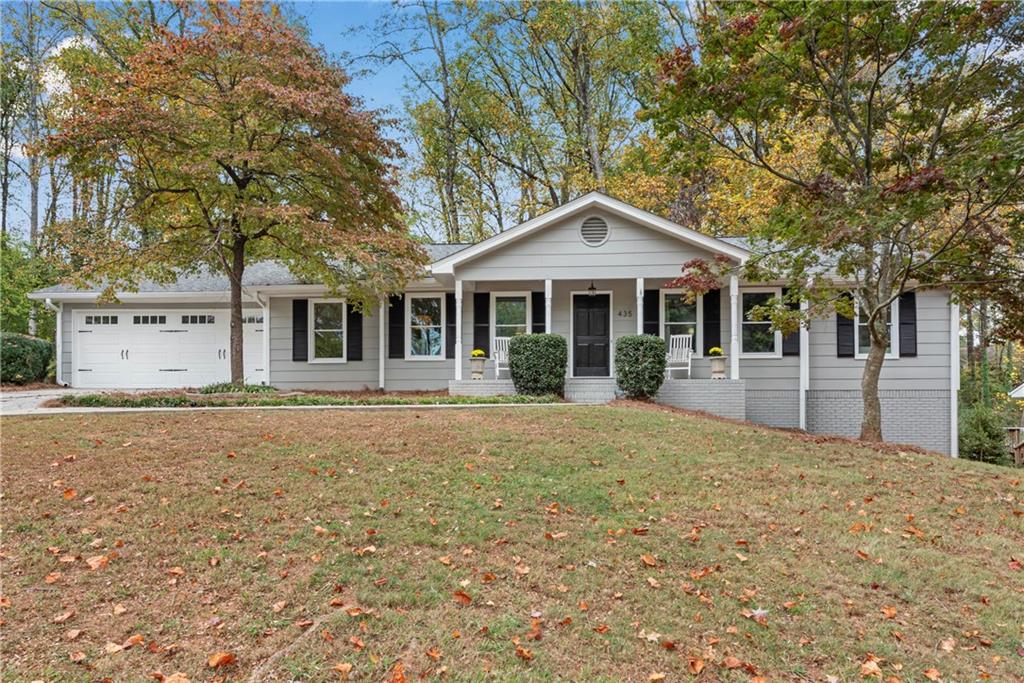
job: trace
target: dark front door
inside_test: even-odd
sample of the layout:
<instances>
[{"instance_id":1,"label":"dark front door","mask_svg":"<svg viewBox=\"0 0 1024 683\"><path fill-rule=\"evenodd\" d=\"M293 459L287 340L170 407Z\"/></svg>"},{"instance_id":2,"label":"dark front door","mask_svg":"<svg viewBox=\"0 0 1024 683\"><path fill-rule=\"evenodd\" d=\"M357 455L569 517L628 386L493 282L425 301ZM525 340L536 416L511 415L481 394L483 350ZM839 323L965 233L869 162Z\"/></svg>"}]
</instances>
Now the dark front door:
<instances>
[{"instance_id":1,"label":"dark front door","mask_svg":"<svg viewBox=\"0 0 1024 683\"><path fill-rule=\"evenodd\" d=\"M573 374L577 377L585 377L589 376L604 377L610 376L610 296L606 294L582 294L573 296Z\"/></svg>"}]
</instances>

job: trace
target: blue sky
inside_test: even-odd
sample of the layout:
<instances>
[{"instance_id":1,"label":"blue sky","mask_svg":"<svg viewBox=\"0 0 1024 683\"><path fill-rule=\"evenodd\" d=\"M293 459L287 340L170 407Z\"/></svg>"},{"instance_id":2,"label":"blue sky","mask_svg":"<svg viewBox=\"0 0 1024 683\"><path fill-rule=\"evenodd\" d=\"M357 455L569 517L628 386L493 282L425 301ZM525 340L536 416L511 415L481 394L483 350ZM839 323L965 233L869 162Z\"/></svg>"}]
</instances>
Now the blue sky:
<instances>
[{"instance_id":1,"label":"blue sky","mask_svg":"<svg viewBox=\"0 0 1024 683\"><path fill-rule=\"evenodd\" d=\"M312 41L322 46L335 57L347 52L353 55L362 55L374 48L373 36L355 30L364 26L370 26L394 8L391 2L377 2L338 0L316 0L311 2L298 2L290 3L294 10L305 19L309 27ZM352 93L362 97L370 108L388 108L393 115L399 112L402 104L404 73L400 66L394 65L375 69L372 77L355 76L350 89Z\"/></svg>"}]
</instances>

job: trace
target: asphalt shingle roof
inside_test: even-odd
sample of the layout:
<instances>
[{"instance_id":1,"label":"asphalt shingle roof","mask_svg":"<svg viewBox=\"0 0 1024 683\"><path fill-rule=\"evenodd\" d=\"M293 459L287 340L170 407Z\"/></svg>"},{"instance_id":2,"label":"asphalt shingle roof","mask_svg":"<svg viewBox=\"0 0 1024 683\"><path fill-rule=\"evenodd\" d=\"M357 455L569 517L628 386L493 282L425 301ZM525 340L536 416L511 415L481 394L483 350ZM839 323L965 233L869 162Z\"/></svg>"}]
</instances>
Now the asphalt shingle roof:
<instances>
[{"instance_id":1,"label":"asphalt shingle roof","mask_svg":"<svg viewBox=\"0 0 1024 683\"><path fill-rule=\"evenodd\" d=\"M185 275L173 283L165 284L144 280L138 283L138 292L154 293L165 292L224 292L230 289L227 275L217 271L204 270L198 273ZM243 275L243 287L258 287L315 283L304 282L292 274L285 265L272 261L263 261L248 265ZM433 263L470 246L467 244L427 244L423 245ZM59 284L36 291L41 294L56 294L80 292L99 292L101 288L83 289L63 284Z\"/></svg>"}]
</instances>

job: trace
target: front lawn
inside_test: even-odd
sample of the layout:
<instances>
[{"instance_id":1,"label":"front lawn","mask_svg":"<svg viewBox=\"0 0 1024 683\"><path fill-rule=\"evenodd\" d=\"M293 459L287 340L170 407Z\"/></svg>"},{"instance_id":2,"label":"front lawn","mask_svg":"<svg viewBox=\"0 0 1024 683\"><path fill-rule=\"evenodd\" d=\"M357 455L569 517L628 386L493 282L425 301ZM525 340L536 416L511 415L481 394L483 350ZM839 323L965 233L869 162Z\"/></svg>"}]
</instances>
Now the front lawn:
<instances>
[{"instance_id":1,"label":"front lawn","mask_svg":"<svg viewBox=\"0 0 1024 683\"><path fill-rule=\"evenodd\" d=\"M142 680L155 672L198 680L384 680L400 665L406 679L637 681L666 681L861 680L862 673L905 681L1021 680L1024 664L1024 493L1019 471L919 454L882 452L655 409L621 406L469 411L84 414L3 418L2 519L4 680Z\"/></svg>"}]
</instances>

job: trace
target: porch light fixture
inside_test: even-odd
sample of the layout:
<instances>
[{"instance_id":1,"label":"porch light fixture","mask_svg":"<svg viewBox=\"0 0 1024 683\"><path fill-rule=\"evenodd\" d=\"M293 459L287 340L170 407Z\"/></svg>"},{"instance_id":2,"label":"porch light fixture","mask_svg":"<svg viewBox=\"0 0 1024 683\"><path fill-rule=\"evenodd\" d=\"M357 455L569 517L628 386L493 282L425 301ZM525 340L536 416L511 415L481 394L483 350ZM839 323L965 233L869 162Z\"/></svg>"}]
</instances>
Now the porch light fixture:
<instances>
[{"instance_id":1,"label":"porch light fixture","mask_svg":"<svg viewBox=\"0 0 1024 683\"><path fill-rule=\"evenodd\" d=\"M588 294L591 297L595 297L597 293L597 290L592 280L587 290Z\"/></svg>"}]
</instances>

